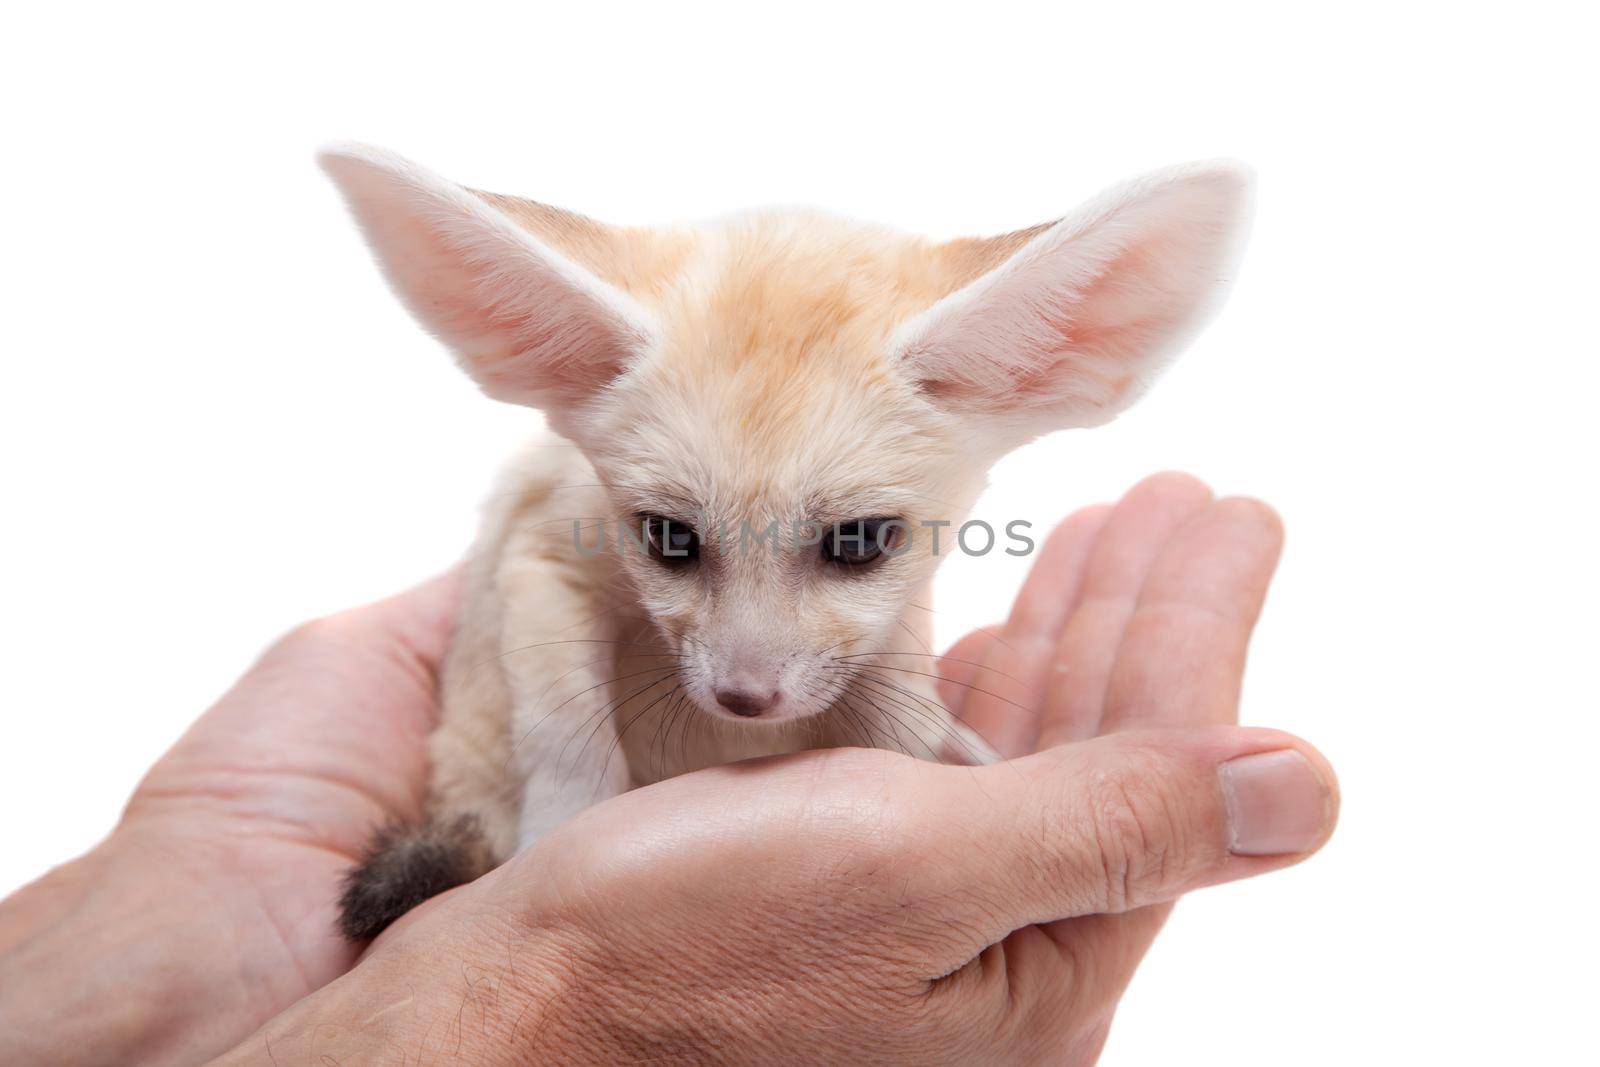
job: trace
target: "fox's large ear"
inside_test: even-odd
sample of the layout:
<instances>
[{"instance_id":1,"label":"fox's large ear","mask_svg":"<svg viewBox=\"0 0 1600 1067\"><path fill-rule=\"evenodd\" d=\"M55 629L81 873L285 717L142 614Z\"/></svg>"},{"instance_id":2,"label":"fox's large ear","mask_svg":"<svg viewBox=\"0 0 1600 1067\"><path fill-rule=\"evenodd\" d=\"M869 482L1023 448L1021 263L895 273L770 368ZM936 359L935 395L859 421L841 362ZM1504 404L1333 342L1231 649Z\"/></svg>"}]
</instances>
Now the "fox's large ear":
<instances>
[{"instance_id":1,"label":"fox's large ear","mask_svg":"<svg viewBox=\"0 0 1600 1067\"><path fill-rule=\"evenodd\" d=\"M1132 402L1216 308L1232 273L1249 216L1250 172L1233 164L1203 164L1164 171L1116 188L1057 223L1006 237L952 243L944 248L951 263L985 271L900 327L892 337L893 353L930 398L955 410L990 414L1026 436L1055 429L1104 423Z\"/></svg>"},{"instance_id":2,"label":"fox's large ear","mask_svg":"<svg viewBox=\"0 0 1600 1067\"><path fill-rule=\"evenodd\" d=\"M473 193L388 152L362 145L340 145L321 152L318 160L342 192L394 290L419 321L453 350L463 367L489 396L510 402L564 410L601 389L653 342L655 329L648 313L630 296L561 253L490 202L501 199ZM585 226L599 227L574 215L566 217Z\"/></svg>"}]
</instances>

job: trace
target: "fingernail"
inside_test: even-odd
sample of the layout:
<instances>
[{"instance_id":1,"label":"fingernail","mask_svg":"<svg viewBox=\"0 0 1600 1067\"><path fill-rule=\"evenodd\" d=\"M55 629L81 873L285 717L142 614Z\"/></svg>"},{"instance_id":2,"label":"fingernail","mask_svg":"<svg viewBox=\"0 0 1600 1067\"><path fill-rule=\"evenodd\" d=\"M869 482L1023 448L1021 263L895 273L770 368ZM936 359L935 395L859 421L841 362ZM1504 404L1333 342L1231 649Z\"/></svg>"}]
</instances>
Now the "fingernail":
<instances>
[{"instance_id":1,"label":"fingernail","mask_svg":"<svg viewBox=\"0 0 1600 1067\"><path fill-rule=\"evenodd\" d=\"M1298 751L1288 749L1239 757L1219 765L1219 775L1231 828L1230 852L1239 855L1270 855L1301 852L1310 848L1323 838L1329 816L1330 790L1308 760Z\"/></svg>"}]
</instances>

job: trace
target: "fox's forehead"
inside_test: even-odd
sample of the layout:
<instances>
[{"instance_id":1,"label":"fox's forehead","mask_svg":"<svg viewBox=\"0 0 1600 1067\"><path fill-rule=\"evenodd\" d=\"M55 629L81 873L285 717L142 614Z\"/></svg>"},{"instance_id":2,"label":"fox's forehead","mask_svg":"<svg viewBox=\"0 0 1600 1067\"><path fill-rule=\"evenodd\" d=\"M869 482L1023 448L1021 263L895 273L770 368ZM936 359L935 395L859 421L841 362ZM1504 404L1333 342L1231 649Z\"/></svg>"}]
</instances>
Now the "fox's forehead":
<instances>
[{"instance_id":1,"label":"fox's forehead","mask_svg":"<svg viewBox=\"0 0 1600 1067\"><path fill-rule=\"evenodd\" d=\"M894 325L935 302L955 286L927 241L888 228L852 222L818 212L766 211L738 216L698 229L696 252L659 308L672 359L701 359L721 370L758 364L778 376L800 365L812 371L858 369L871 362Z\"/></svg>"},{"instance_id":2,"label":"fox's forehead","mask_svg":"<svg viewBox=\"0 0 1600 1067\"><path fill-rule=\"evenodd\" d=\"M936 242L886 226L852 220L810 208L761 209L702 223L650 229L608 227L528 201L481 194L532 232L653 311L669 344L666 356L677 361L743 366L749 362L819 364L833 357L856 358L875 351L892 327L976 278L1026 243L1041 227L1000 237Z\"/></svg>"},{"instance_id":3,"label":"fox's forehead","mask_svg":"<svg viewBox=\"0 0 1600 1067\"><path fill-rule=\"evenodd\" d=\"M915 401L913 385L888 359L888 339L896 325L930 306L959 283L962 266L917 237L816 213L761 212L695 229L692 248L670 256L673 278L636 291L661 321L661 343L615 392L609 415L616 457L638 478L699 499L706 508L735 511L753 519L841 512L917 488L927 456L942 444L933 412Z\"/></svg>"},{"instance_id":4,"label":"fox's forehead","mask_svg":"<svg viewBox=\"0 0 1600 1067\"><path fill-rule=\"evenodd\" d=\"M774 364L755 359L726 373L675 368L669 361L649 367L619 391L608 415L612 429L596 456L617 473L638 509L682 514L686 501L719 521L825 520L922 512L911 506L947 480L940 463L959 447L944 420L910 397L911 387L886 373L865 373L849 381L827 373L808 381L803 367L776 370Z\"/></svg>"}]
</instances>

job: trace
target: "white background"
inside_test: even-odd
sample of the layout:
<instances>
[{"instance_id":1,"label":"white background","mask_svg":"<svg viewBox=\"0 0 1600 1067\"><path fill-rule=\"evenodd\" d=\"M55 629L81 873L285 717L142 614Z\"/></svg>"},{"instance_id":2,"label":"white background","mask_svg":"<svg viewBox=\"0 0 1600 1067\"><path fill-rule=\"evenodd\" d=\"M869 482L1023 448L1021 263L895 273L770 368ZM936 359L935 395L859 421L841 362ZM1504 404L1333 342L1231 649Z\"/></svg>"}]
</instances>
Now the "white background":
<instances>
[{"instance_id":1,"label":"white background","mask_svg":"<svg viewBox=\"0 0 1600 1067\"><path fill-rule=\"evenodd\" d=\"M1256 235L1230 306L1147 401L1112 428L1051 438L1004 463L979 513L1048 521L1162 468L1182 468L1280 507L1291 539L1251 663L1245 718L1302 733L1331 755L1347 794L1341 831L1323 855L1297 870L1207 892L1184 903L1128 996L1106 1063L1572 1062L1592 1046L1596 637L1596 119L1595 28L1578 25L1582 6L1174 4L730 5L718 11L537 5L101 6L36 5L8 14L0 66L5 112L0 268L4 728L0 735L0 891L89 846L108 829L139 774L275 634L302 618L387 593L443 567L463 549L491 469L535 418L481 399L390 299L310 155L319 141L350 136L394 147L457 179L625 222L665 221L769 202L807 202L940 235L1007 230L1053 217L1110 182L1168 162L1227 154L1249 161L1261 177ZM1002 614L1023 568L991 558L956 562L943 575L943 639Z\"/></svg>"}]
</instances>

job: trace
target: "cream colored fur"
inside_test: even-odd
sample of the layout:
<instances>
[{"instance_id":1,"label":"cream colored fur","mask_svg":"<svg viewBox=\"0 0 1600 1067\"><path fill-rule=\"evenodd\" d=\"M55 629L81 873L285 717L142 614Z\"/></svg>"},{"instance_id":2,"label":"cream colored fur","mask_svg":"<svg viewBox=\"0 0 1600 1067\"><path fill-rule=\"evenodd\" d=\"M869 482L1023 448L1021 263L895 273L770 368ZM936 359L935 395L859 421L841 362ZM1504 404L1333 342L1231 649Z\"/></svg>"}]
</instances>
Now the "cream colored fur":
<instances>
[{"instance_id":1,"label":"cream colored fur","mask_svg":"<svg viewBox=\"0 0 1600 1067\"><path fill-rule=\"evenodd\" d=\"M814 212L766 212L664 231L615 228L529 201L467 191L382 150L342 145L323 156L400 296L492 397L542 408L555 431L514 459L489 503L470 569L464 618L444 676L444 718L432 742L434 814L478 816L499 859L587 805L621 791L711 764L808 747L865 744L951 761L990 759L988 747L945 714L930 682L928 586L937 563L924 520L946 521L944 552L997 457L1043 431L1105 422L1133 400L1213 308L1234 264L1247 211L1248 180L1226 164L1181 168L1126 185L1060 221L1002 237L939 243ZM810 549L732 544L741 526L903 517L914 531L910 551L848 576ZM636 551L584 555L574 547L574 521L586 535L637 527L641 513L704 520L702 564L675 569ZM754 679L782 694L771 715L739 720L719 707L715 692L730 679Z\"/></svg>"}]
</instances>

